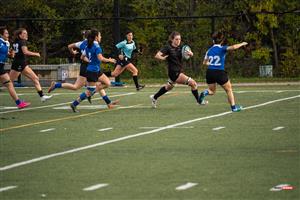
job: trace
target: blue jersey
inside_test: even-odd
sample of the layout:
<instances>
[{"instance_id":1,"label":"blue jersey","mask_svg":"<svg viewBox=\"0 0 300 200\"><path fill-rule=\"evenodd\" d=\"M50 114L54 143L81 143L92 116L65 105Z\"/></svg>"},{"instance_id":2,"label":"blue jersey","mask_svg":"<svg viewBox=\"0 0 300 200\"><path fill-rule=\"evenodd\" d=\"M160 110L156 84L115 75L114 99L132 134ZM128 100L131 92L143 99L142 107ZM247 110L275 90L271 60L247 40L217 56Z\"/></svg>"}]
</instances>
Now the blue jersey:
<instances>
[{"instance_id":1,"label":"blue jersey","mask_svg":"<svg viewBox=\"0 0 300 200\"><path fill-rule=\"evenodd\" d=\"M5 63L7 59L9 47L10 45L8 41L6 41L1 38L0 39L0 63Z\"/></svg>"},{"instance_id":2,"label":"blue jersey","mask_svg":"<svg viewBox=\"0 0 300 200\"><path fill-rule=\"evenodd\" d=\"M94 43L91 48L86 47L83 53L83 55L87 57L89 60L88 66L87 67L87 71L98 72L100 71L100 66L101 62L98 58L98 55L101 54L102 54L102 49L99 44L98 42L94 42Z\"/></svg>"},{"instance_id":3,"label":"blue jersey","mask_svg":"<svg viewBox=\"0 0 300 200\"><path fill-rule=\"evenodd\" d=\"M204 59L208 59L209 60L209 64L208 69L214 69L221 70L225 70L225 59L228 46L214 45L206 52L206 54Z\"/></svg>"},{"instance_id":4,"label":"blue jersey","mask_svg":"<svg viewBox=\"0 0 300 200\"><path fill-rule=\"evenodd\" d=\"M75 43L75 45L79 50L80 48L80 52L83 53L83 52L87 46L87 41L85 38L85 40Z\"/></svg>"},{"instance_id":5,"label":"blue jersey","mask_svg":"<svg viewBox=\"0 0 300 200\"><path fill-rule=\"evenodd\" d=\"M133 41L130 43L127 42L127 40L125 40L121 42L116 45L117 48L121 50L121 53L125 55L126 57L130 58L132 57L132 53L135 49L136 51L136 46L134 41Z\"/></svg>"}]
</instances>

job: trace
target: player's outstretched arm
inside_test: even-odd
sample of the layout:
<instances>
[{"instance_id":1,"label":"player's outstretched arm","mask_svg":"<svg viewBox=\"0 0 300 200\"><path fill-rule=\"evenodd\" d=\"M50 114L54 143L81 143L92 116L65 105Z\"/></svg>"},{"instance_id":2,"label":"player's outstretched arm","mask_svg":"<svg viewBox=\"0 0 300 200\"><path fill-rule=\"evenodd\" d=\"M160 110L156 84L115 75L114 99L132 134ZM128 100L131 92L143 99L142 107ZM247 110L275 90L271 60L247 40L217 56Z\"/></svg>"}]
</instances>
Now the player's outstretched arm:
<instances>
[{"instance_id":1,"label":"player's outstretched arm","mask_svg":"<svg viewBox=\"0 0 300 200\"><path fill-rule=\"evenodd\" d=\"M249 43L245 42L241 42L243 43L236 44L228 47L227 50L234 50L238 49L243 46L245 46Z\"/></svg>"}]
</instances>

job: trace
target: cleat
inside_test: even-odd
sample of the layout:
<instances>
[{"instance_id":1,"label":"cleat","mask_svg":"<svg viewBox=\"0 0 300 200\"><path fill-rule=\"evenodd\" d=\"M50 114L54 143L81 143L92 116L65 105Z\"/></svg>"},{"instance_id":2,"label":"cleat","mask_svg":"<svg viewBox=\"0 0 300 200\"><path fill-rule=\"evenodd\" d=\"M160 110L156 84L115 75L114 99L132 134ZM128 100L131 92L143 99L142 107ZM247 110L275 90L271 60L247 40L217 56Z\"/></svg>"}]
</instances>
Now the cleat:
<instances>
[{"instance_id":1,"label":"cleat","mask_svg":"<svg viewBox=\"0 0 300 200\"><path fill-rule=\"evenodd\" d=\"M237 112L242 111L242 106L237 105L233 110L232 108L232 112Z\"/></svg>"},{"instance_id":2,"label":"cleat","mask_svg":"<svg viewBox=\"0 0 300 200\"><path fill-rule=\"evenodd\" d=\"M42 102L44 102L52 98L52 95L48 96L46 95L44 95L40 98Z\"/></svg>"},{"instance_id":3,"label":"cleat","mask_svg":"<svg viewBox=\"0 0 300 200\"><path fill-rule=\"evenodd\" d=\"M140 85L135 89L138 91L144 88L146 86L144 85Z\"/></svg>"},{"instance_id":4,"label":"cleat","mask_svg":"<svg viewBox=\"0 0 300 200\"><path fill-rule=\"evenodd\" d=\"M28 107L31 103L23 101L18 105L17 104L18 109L22 109Z\"/></svg>"},{"instance_id":5,"label":"cleat","mask_svg":"<svg viewBox=\"0 0 300 200\"><path fill-rule=\"evenodd\" d=\"M52 81L48 90L48 93L50 93L55 90L55 86L56 82Z\"/></svg>"},{"instance_id":6,"label":"cleat","mask_svg":"<svg viewBox=\"0 0 300 200\"><path fill-rule=\"evenodd\" d=\"M88 102L91 104L92 104L91 96L87 97Z\"/></svg>"},{"instance_id":7,"label":"cleat","mask_svg":"<svg viewBox=\"0 0 300 200\"><path fill-rule=\"evenodd\" d=\"M118 103L119 105L120 100L116 100L114 101L113 101L109 104L107 104L108 108L111 109L115 108Z\"/></svg>"},{"instance_id":8,"label":"cleat","mask_svg":"<svg viewBox=\"0 0 300 200\"><path fill-rule=\"evenodd\" d=\"M153 108L157 108L157 99L154 98L154 95L151 95L150 97L152 105Z\"/></svg>"},{"instance_id":9,"label":"cleat","mask_svg":"<svg viewBox=\"0 0 300 200\"><path fill-rule=\"evenodd\" d=\"M206 105L204 104L206 103L203 104L203 102L205 102L204 100L205 97L204 92L201 92L200 97L199 95L198 103L201 105Z\"/></svg>"},{"instance_id":10,"label":"cleat","mask_svg":"<svg viewBox=\"0 0 300 200\"><path fill-rule=\"evenodd\" d=\"M79 112L76 108L77 107L72 104L74 103L71 103L70 106L72 110L74 113Z\"/></svg>"},{"instance_id":11,"label":"cleat","mask_svg":"<svg viewBox=\"0 0 300 200\"><path fill-rule=\"evenodd\" d=\"M207 100L203 100L200 104L199 102L199 105L207 105L208 103L208 101Z\"/></svg>"}]
</instances>

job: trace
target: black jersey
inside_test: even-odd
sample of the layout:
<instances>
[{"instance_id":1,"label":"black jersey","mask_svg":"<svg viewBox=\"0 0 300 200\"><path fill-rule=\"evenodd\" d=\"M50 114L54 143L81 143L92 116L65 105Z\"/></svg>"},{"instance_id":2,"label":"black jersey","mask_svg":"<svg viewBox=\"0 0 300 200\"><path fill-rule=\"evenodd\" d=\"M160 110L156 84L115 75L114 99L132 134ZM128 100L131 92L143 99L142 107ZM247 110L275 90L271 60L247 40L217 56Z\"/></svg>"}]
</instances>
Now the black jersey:
<instances>
[{"instance_id":1,"label":"black jersey","mask_svg":"<svg viewBox=\"0 0 300 200\"><path fill-rule=\"evenodd\" d=\"M23 53L22 48L23 46L27 46L27 42L28 41L24 40L17 39L13 44L13 48L15 52L15 54L14 61L21 62L26 62L27 60L26 55Z\"/></svg>"},{"instance_id":2,"label":"black jersey","mask_svg":"<svg viewBox=\"0 0 300 200\"><path fill-rule=\"evenodd\" d=\"M168 63L168 69L169 71L182 72L182 66L183 68L182 59L182 54L181 52L182 46L177 47L173 47L171 44L167 44L167 45L163 47L160 51L161 52L162 52L164 56L167 55L169 56L166 59Z\"/></svg>"}]
</instances>

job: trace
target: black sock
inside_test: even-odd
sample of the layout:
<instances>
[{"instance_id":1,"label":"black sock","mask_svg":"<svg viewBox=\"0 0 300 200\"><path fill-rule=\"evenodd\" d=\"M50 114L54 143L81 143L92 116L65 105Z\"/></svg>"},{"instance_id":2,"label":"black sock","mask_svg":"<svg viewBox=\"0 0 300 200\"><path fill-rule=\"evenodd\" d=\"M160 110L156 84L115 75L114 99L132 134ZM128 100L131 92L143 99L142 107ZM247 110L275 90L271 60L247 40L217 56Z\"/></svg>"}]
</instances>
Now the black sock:
<instances>
[{"instance_id":1,"label":"black sock","mask_svg":"<svg viewBox=\"0 0 300 200\"><path fill-rule=\"evenodd\" d=\"M196 99L196 100L198 103L199 95L197 88L196 90L191 90L192 93Z\"/></svg>"},{"instance_id":2,"label":"black sock","mask_svg":"<svg viewBox=\"0 0 300 200\"><path fill-rule=\"evenodd\" d=\"M133 79L136 87L137 89L139 86L138 81L138 77L136 76L132 76Z\"/></svg>"},{"instance_id":3,"label":"black sock","mask_svg":"<svg viewBox=\"0 0 300 200\"><path fill-rule=\"evenodd\" d=\"M154 99L157 99L161 96L167 92L169 91L167 90L166 89L164 85L161 89L160 87L160 90L154 95Z\"/></svg>"},{"instance_id":4,"label":"black sock","mask_svg":"<svg viewBox=\"0 0 300 200\"><path fill-rule=\"evenodd\" d=\"M40 97L44 96L42 89L41 91L36 92L38 93Z\"/></svg>"}]
</instances>

